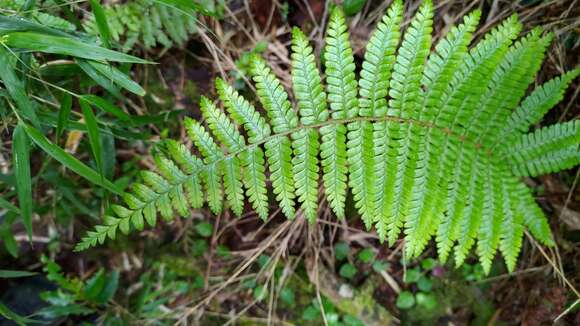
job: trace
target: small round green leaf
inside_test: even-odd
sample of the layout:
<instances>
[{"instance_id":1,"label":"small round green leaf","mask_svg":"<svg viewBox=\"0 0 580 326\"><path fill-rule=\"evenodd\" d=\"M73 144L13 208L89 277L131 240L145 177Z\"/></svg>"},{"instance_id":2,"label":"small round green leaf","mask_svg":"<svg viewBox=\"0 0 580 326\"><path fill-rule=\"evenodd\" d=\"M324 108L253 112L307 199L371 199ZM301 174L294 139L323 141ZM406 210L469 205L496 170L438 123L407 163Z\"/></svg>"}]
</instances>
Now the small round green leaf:
<instances>
[{"instance_id":1,"label":"small round green leaf","mask_svg":"<svg viewBox=\"0 0 580 326\"><path fill-rule=\"evenodd\" d=\"M414 306L415 302L415 298L413 294L408 291L404 291L399 294L399 296L396 301L396 305L399 309L403 309L404 310L409 309Z\"/></svg>"},{"instance_id":2,"label":"small round green leaf","mask_svg":"<svg viewBox=\"0 0 580 326\"><path fill-rule=\"evenodd\" d=\"M347 257L350 250L350 248L348 244L344 242L340 242L336 244L334 249L335 253L335 256L336 260L340 261L345 259Z\"/></svg>"},{"instance_id":3,"label":"small round green leaf","mask_svg":"<svg viewBox=\"0 0 580 326\"><path fill-rule=\"evenodd\" d=\"M357 272L357 271L356 267L349 263L347 263L342 265L339 271L340 276L341 276L348 279L352 278Z\"/></svg>"},{"instance_id":4,"label":"small round green leaf","mask_svg":"<svg viewBox=\"0 0 580 326\"><path fill-rule=\"evenodd\" d=\"M203 222L196 225L195 228L198 234L203 237L209 237L211 236L213 231L213 227L212 224L205 222Z\"/></svg>"}]
</instances>

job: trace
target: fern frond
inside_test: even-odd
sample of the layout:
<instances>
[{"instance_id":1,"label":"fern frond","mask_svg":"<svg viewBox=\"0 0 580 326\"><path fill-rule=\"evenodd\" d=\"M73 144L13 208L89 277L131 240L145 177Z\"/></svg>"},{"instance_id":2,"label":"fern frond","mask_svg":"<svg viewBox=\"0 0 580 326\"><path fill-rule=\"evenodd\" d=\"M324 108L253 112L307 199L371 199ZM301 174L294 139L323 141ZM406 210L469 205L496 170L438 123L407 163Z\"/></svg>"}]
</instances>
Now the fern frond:
<instances>
[{"instance_id":1,"label":"fern frond","mask_svg":"<svg viewBox=\"0 0 580 326\"><path fill-rule=\"evenodd\" d=\"M433 98L432 106L436 112L433 123L442 128L447 128L454 133L463 134L464 127L471 117L472 111L477 107L480 95L488 84L484 81L491 79L491 74L498 65L502 57L506 53L511 42L517 35L522 28L514 15L485 36L465 57L441 96ZM445 216L437 231L438 254L441 260L445 261L456 239L461 244L456 251L460 253L459 262L463 259L471 244L477 228L471 227L469 221L474 205L466 206L469 197L474 198L475 185L479 185L475 181L477 176L474 172L475 167L473 161L477 155L472 148L454 138L448 137L442 147L439 173L442 174L439 184L444 188L447 195ZM472 225L478 224L476 215Z\"/></svg>"},{"instance_id":2,"label":"fern frond","mask_svg":"<svg viewBox=\"0 0 580 326\"><path fill-rule=\"evenodd\" d=\"M189 118L185 119L186 129L200 156L176 141L165 141L155 157L155 172L145 172L123 197L125 205L114 205L106 213L103 224L88 232L75 249L82 250L114 238L117 232L128 233L133 229L142 230L146 224L155 225L158 215L169 221L175 214L187 216L189 207L201 207L205 201L214 213L222 212L224 192L231 210L239 216L244 206L244 193L259 216L268 217L267 180L271 181L276 200L287 218L295 218L295 197L306 219L315 222L319 207L319 170L322 166L323 195L338 218L344 217L348 188L352 192L355 206L367 227L375 226L381 240L387 238L392 245L404 228L406 251L409 257L420 255L434 234L439 257L444 262L453 250L457 266L463 263L473 247L487 273L499 249L510 272L515 268L525 228L543 244L554 245L548 221L529 188L518 178L560 170L580 164L580 124L578 120L557 124L527 133L529 128L563 97L564 90L580 72L576 69L541 86L519 104L538 69L552 36L536 29L517 41L521 26L514 15L494 29L469 51L468 47L480 16L478 10L467 16L462 24L452 28L431 53L432 3L425 2L412 19L398 48L403 11L402 1L395 0L371 37L357 84L353 56L348 37L346 21L339 8L332 11L327 30L325 52L326 94L312 48L303 33L295 28L292 33L292 83L298 111L294 111L284 88L262 59L253 56L251 69L259 100L268 116L267 122L256 108L223 80L217 80L216 87L226 113L207 98L202 98L201 106L205 127ZM270 171L267 179L264 148ZM184 37L176 29L173 37ZM159 16L154 24L163 24Z\"/></svg>"},{"instance_id":3,"label":"fern frond","mask_svg":"<svg viewBox=\"0 0 580 326\"><path fill-rule=\"evenodd\" d=\"M104 9L112 39L120 43L122 50L129 51L135 43L140 42L148 50L159 44L167 48L174 45L181 46L188 40L189 36L197 31L197 21L195 17L195 13L185 13L176 8L165 5L153 0L137 0L120 3L116 2L104 5ZM96 35L98 32L95 16L91 14L83 21L83 26L87 32Z\"/></svg>"},{"instance_id":4,"label":"fern frond","mask_svg":"<svg viewBox=\"0 0 580 326\"><path fill-rule=\"evenodd\" d=\"M555 243L552 236L549 224L542 210L537 203L531 193L530 189L521 182L518 182L515 186L515 192L514 194L518 200L517 209L524 215L524 224L525 226L537 240L548 246L553 246Z\"/></svg>"}]
</instances>

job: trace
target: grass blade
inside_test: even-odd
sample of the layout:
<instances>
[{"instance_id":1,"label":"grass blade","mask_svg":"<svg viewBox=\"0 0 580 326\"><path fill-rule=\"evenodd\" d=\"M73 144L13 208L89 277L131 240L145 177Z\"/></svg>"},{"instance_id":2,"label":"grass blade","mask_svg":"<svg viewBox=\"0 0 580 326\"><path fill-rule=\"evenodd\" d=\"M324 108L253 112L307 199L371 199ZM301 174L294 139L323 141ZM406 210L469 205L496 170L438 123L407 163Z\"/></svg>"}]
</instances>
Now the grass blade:
<instances>
[{"instance_id":1,"label":"grass blade","mask_svg":"<svg viewBox=\"0 0 580 326\"><path fill-rule=\"evenodd\" d=\"M67 126L68 121L69 117L72 107L72 96L66 92L61 102L60 108L58 114L58 122L56 132L56 138L55 142L58 142L61 136L63 131Z\"/></svg>"},{"instance_id":2,"label":"grass blade","mask_svg":"<svg viewBox=\"0 0 580 326\"><path fill-rule=\"evenodd\" d=\"M16 278L33 276L37 274L38 273L25 271L12 270L8 270L0 269L0 278Z\"/></svg>"},{"instance_id":3,"label":"grass blade","mask_svg":"<svg viewBox=\"0 0 580 326\"><path fill-rule=\"evenodd\" d=\"M7 200L1 197L0 198L0 208L10 211L16 214L21 214L21 212L19 208L15 206Z\"/></svg>"},{"instance_id":4,"label":"grass blade","mask_svg":"<svg viewBox=\"0 0 580 326\"><path fill-rule=\"evenodd\" d=\"M31 31L51 35L67 37L71 37L68 33L51 28L19 18L13 17L4 16L0 15L0 35L9 34L9 33Z\"/></svg>"},{"instance_id":5,"label":"grass blade","mask_svg":"<svg viewBox=\"0 0 580 326\"><path fill-rule=\"evenodd\" d=\"M98 96L94 95L82 95L82 99L87 102L97 107L102 110L111 114L117 117L122 120L127 121L131 120L131 116L125 112L121 109L110 102Z\"/></svg>"},{"instance_id":6,"label":"grass blade","mask_svg":"<svg viewBox=\"0 0 580 326\"><path fill-rule=\"evenodd\" d=\"M98 84L114 96L120 99L122 98L120 90L112 81L111 79L105 77L92 66L86 60L80 59L74 60L80 68L92 79Z\"/></svg>"},{"instance_id":7,"label":"grass blade","mask_svg":"<svg viewBox=\"0 0 580 326\"><path fill-rule=\"evenodd\" d=\"M96 22L104 47L111 48L110 39L111 39L110 34L110 30L107 21L105 13L103 9L98 0L90 0L90 3Z\"/></svg>"},{"instance_id":8,"label":"grass blade","mask_svg":"<svg viewBox=\"0 0 580 326\"><path fill-rule=\"evenodd\" d=\"M18 124L14 130L13 135L13 142L12 146L13 152L13 162L16 181L16 186L21 214L23 219L23 223L27 232L28 237L30 242L32 239L32 213L33 209L32 196L32 181L30 169L30 145L28 137L20 124Z\"/></svg>"},{"instance_id":9,"label":"grass blade","mask_svg":"<svg viewBox=\"0 0 580 326\"><path fill-rule=\"evenodd\" d=\"M2 316L8 320L12 321L17 324L20 325L24 325L37 324L41 322L35 320L24 317L14 312L2 303L0 303L0 316Z\"/></svg>"},{"instance_id":10,"label":"grass blade","mask_svg":"<svg viewBox=\"0 0 580 326\"><path fill-rule=\"evenodd\" d=\"M33 32L16 32L5 35L5 44L11 47L18 48L47 53L66 55L93 60L136 63L147 64L153 63L148 61L126 54L101 47L72 38L40 34Z\"/></svg>"},{"instance_id":11,"label":"grass blade","mask_svg":"<svg viewBox=\"0 0 580 326\"><path fill-rule=\"evenodd\" d=\"M100 186L114 193L119 195L123 194L123 191L109 180L102 178L100 174L51 142L37 129L27 124L23 124L24 129L30 138L49 155L80 176L92 183Z\"/></svg>"},{"instance_id":12,"label":"grass blade","mask_svg":"<svg viewBox=\"0 0 580 326\"><path fill-rule=\"evenodd\" d=\"M4 85L11 97L16 103L20 112L36 126L39 127L39 121L35 111L34 104L30 101L22 82L17 76L14 70L12 63L9 59L10 53L2 46L0 46L0 79L3 81Z\"/></svg>"},{"instance_id":13,"label":"grass blade","mask_svg":"<svg viewBox=\"0 0 580 326\"><path fill-rule=\"evenodd\" d=\"M96 118L89 103L83 99L79 99L79 103L81 107L88 133L90 146L98 169L103 178L103 166L102 145L100 140L100 136L97 119Z\"/></svg>"},{"instance_id":14,"label":"grass blade","mask_svg":"<svg viewBox=\"0 0 580 326\"><path fill-rule=\"evenodd\" d=\"M144 96L146 92L139 84L135 82L125 74L116 68L111 65L98 62L94 61L88 61L89 64L108 79L117 85L135 94L140 96Z\"/></svg>"}]
</instances>

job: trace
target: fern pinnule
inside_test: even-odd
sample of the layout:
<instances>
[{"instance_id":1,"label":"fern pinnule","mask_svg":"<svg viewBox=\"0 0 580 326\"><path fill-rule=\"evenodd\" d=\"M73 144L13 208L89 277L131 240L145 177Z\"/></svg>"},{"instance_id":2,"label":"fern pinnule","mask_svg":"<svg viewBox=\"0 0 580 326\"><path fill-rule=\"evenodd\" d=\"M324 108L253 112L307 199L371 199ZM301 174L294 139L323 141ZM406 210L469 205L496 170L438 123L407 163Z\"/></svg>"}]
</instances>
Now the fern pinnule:
<instances>
[{"instance_id":1,"label":"fern pinnule","mask_svg":"<svg viewBox=\"0 0 580 326\"><path fill-rule=\"evenodd\" d=\"M329 115L326 105L326 95L324 91L314 57L313 50L306 37L300 29L294 28L292 32L292 83L298 106L301 123L306 126L326 121ZM292 162L296 194L308 220L313 223L316 219L318 203L318 182L319 166L318 162L319 138L318 131L311 129L303 129L292 134L294 153L294 157Z\"/></svg>"},{"instance_id":2,"label":"fern pinnule","mask_svg":"<svg viewBox=\"0 0 580 326\"><path fill-rule=\"evenodd\" d=\"M326 45L324 53L328 98L332 119L342 119L355 117L358 104L357 95L357 84L354 71L355 67L352 49L349 42L346 24L344 16L339 8L335 7L331 14L326 37ZM344 206L347 190L347 174L346 127L342 125L329 125L321 128L320 133L322 137L321 152L321 163L323 171L323 184L330 206L339 219L345 217Z\"/></svg>"},{"instance_id":3,"label":"fern pinnule","mask_svg":"<svg viewBox=\"0 0 580 326\"><path fill-rule=\"evenodd\" d=\"M202 114L208 126L212 133L227 150L229 153L240 151L245 147L245 143L244 139L238 131L237 128L222 111L217 108L208 98L202 97L200 101L200 106ZM244 199L243 193L240 161L238 157L233 156L223 160L223 174L224 190L230 208L235 215L240 216L242 212Z\"/></svg>"},{"instance_id":4,"label":"fern pinnule","mask_svg":"<svg viewBox=\"0 0 580 326\"><path fill-rule=\"evenodd\" d=\"M536 176L570 168L580 163L580 145L580 120L576 120L537 129L531 133L522 135L517 139L506 158L511 161L512 170L515 175L522 176Z\"/></svg>"},{"instance_id":5,"label":"fern pinnule","mask_svg":"<svg viewBox=\"0 0 580 326\"><path fill-rule=\"evenodd\" d=\"M543 52L544 48L537 45L541 42L541 29L537 28L528 33L522 40L516 41L504 56L494 72L485 93L480 102L480 109L474 113L470 122L473 126L470 131L476 142L480 142L488 146L491 145L487 141L489 129L493 130L497 129L500 120L505 120L509 115L509 113L520 100L531 81L526 75L530 74L535 75L535 70L538 67L532 67L530 63L533 63L532 58L537 57L543 57Z\"/></svg>"},{"instance_id":6,"label":"fern pinnule","mask_svg":"<svg viewBox=\"0 0 580 326\"><path fill-rule=\"evenodd\" d=\"M425 129L415 124L405 124L389 123L388 132L392 138L402 138L402 141L390 145L397 156L396 160L397 164L385 178L393 180L395 192L393 197L386 197L384 201L392 203L390 221L389 242L393 243L399 236L399 231L404 225L407 236L406 251L410 256L414 256L416 244L429 237L419 225L423 221L417 221L417 211L412 202L412 192L416 181L423 182L423 175L415 179L416 169L424 164L419 152L425 139L424 134ZM403 40L398 52L389 89L390 100L387 114L402 118L415 120L419 118L421 107L423 100L420 85L426 60L431 46L431 39L433 10L431 1L424 1L405 33Z\"/></svg>"},{"instance_id":7,"label":"fern pinnule","mask_svg":"<svg viewBox=\"0 0 580 326\"><path fill-rule=\"evenodd\" d=\"M451 248L453 242L452 233L456 228L458 219L443 219L448 193L445 188L441 191L436 191L439 184L447 184L447 171L452 170L453 166L452 162L446 162L440 158L445 157L451 139L438 129L432 128L427 131L424 152L426 163L418 174L424 173L426 179L423 186L424 190L415 185L413 201L420 203L419 213L419 220L425 220L430 218L442 221L437 229L437 223L430 223L432 229L427 231L436 233L436 240L440 256L445 256ZM440 101L444 96L448 83L452 78L454 73L468 54L468 46L471 41L473 32L477 26L481 13L477 10L465 16L463 24L452 28L446 36L438 42L434 52L429 56L423 75L422 83L426 89L423 100L423 106L419 120L424 120L432 122L436 120L440 111Z\"/></svg>"},{"instance_id":8,"label":"fern pinnule","mask_svg":"<svg viewBox=\"0 0 580 326\"><path fill-rule=\"evenodd\" d=\"M185 145L168 140L155 157L156 171L147 173L123 196L125 206L115 205L107 213L103 223L88 233L76 247L83 250L115 237L117 232L127 233L133 228L141 231L145 224L155 225L158 214L168 221L174 214L187 215L188 207L200 207L205 201L215 214L222 212L224 192L229 208L237 215L241 214L245 196L260 217L267 218L269 209L266 180L271 181L272 189L284 215L290 219L301 214L314 223L319 207L319 170L321 166L324 196L337 217L345 217L348 189L352 193L355 207L367 227L375 226L380 239L394 243L403 228L407 255L412 258L420 254L434 235L439 257L444 262L453 251L455 263L461 265L473 249L488 273L498 250L510 272L515 268L525 228L543 244L554 245L549 223L529 188L519 179L572 167L580 163L580 123L576 120L528 131L552 107L562 98L565 90L580 73L580 69L573 70L542 85L522 100L541 64L542 58L552 36L536 28L517 41L521 28L516 16L510 17L468 50L480 14L477 10L465 17L463 24L452 28L430 55L433 6L428 0L421 6L407 29L399 47L403 8L402 1L395 0L370 39L357 84L353 54L347 31L347 22L339 8L333 8L329 21L324 52L325 90L311 44L299 29L292 30L292 85L298 108L295 112L284 88L263 59L253 56L251 70L258 97L267 116L267 121L252 104L220 78L215 84L226 113L207 98L201 98L201 108L206 127L189 118L185 118L186 129L201 156L194 155ZM270 171L267 177L264 149Z\"/></svg>"},{"instance_id":9,"label":"fern pinnule","mask_svg":"<svg viewBox=\"0 0 580 326\"><path fill-rule=\"evenodd\" d=\"M222 204L223 194L221 184L222 176L223 172L222 163L223 154L208 132L196 121L187 117L184 122L188 134L198 149L202 154L204 158L205 167L201 172L201 178L203 182L205 191L210 209L216 214L222 213Z\"/></svg>"},{"instance_id":10,"label":"fern pinnule","mask_svg":"<svg viewBox=\"0 0 580 326\"><path fill-rule=\"evenodd\" d=\"M287 132L297 127L298 123L298 118L292 107L287 94L280 82L272 73L263 59L257 56L253 57L252 71L253 79L256 83L257 93L259 99L268 115L274 133L280 133ZM266 153L273 190L277 200L280 204L282 211L287 218L293 219L295 215L294 201L295 197L295 190L292 169L292 153L291 142L288 136L285 136L272 139L265 143Z\"/></svg>"},{"instance_id":11,"label":"fern pinnule","mask_svg":"<svg viewBox=\"0 0 580 326\"><path fill-rule=\"evenodd\" d=\"M487 85L486 81L491 78L491 73L499 63L512 41L518 34L521 27L514 15L494 29L466 55L465 59L459 67L436 106L438 111L433 122L436 126L449 127L454 133L463 134L463 126L467 124L472 115L481 94ZM478 177L474 172L475 166L473 160L476 154L470 146L465 147L463 142L459 141L455 138L448 138L440 158L442 167L441 171L452 171L446 175L451 176L448 182L442 182L449 186L444 190L447 194L447 220L441 224L437 232L438 246L438 254L445 261L453 244L456 240L462 245L456 246L456 252L461 253L460 257L464 257L469 248L473 243L472 238L476 236L477 226L477 220L471 220L473 206L464 204L473 201L473 189L482 189L476 181Z\"/></svg>"},{"instance_id":12,"label":"fern pinnule","mask_svg":"<svg viewBox=\"0 0 580 326\"><path fill-rule=\"evenodd\" d=\"M556 104L562 100L565 91L573 80L580 75L580 68L576 68L562 75L554 78L536 88L530 95L523 100L519 107L513 110L502 131L498 133L498 139L503 140L492 147L494 149L499 146L500 151L506 150L513 146L513 141L516 141L519 135L528 131L531 126L539 122L542 117Z\"/></svg>"},{"instance_id":13,"label":"fern pinnule","mask_svg":"<svg viewBox=\"0 0 580 326\"><path fill-rule=\"evenodd\" d=\"M506 203L502 200L503 194L501 179L497 178L497 168L490 163L488 158L486 158L485 167L485 171L482 171L484 183L486 200L483 209L483 213L480 225L478 231L478 238L476 251L483 268L486 273L490 270L493 259L500 241L500 231L502 215L505 212L511 215L512 211L508 209L504 211L504 206Z\"/></svg>"},{"instance_id":14,"label":"fern pinnule","mask_svg":"<svg viewBox=\"0 0 580 326\"><path fill-rule=\"evenodd\" d=\"M385 240L388 227L388 218L383 199L385 192L390 190L386 186L387 162L389 162L388 149L389 138L387 121L379 121L373 124L372 131L369 123L365 121L349 123L348 144L348 155L351 184L357 205L362 216L369 220L368 215L373 215L375 224L381 241ZM360 95L358 116L367 117L372 116L379 117L386 115L388 88L392 70L395 60L395 53L400 37L400 25L402 20L403 8L401 0L396 0L392 4L372 35L370 39L365 53L359 80ZM363 207L369 207L365 211Z\"/></svg>"},{"instance_id":15,"label":"fern pinnule","mask_svg":"<svg viewBox=\"0 0 580 326\"><path fill-rule=\"evenodd\" d=\"M217 78L216 85L220 98L223 102L228 112L236 123L243 126L248 135L248 143L254 144L267 138L270 134L270 128L263 118L248 101L223 80ZM268 204L266 184L264 155L263 150L259 147L248 148L241 152L240 159L244 168L244 172L242 180L246 189L246 195L253 207L261 218L265 220L268 215Z\"/></svg>"}]
</instances>

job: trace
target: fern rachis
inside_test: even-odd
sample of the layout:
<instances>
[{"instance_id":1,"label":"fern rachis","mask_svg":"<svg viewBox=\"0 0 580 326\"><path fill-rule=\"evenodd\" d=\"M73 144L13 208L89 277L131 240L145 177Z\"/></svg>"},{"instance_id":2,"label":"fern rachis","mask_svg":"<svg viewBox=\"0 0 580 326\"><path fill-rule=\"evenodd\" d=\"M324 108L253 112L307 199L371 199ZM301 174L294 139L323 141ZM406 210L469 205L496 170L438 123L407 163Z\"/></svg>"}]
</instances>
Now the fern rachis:
<instances>
[{"instance_id":1,"label":"fern rachis","mask_svg":"<svg viewBox=\"0 0 580 326\"><path fill-rule=\"evenodd\" d=\"M173 212L187 216L186 203L197 208L206 200L214 213L221 213L223 195L234 214L240 215L246 196L259 216L266 219L269 206L265 179L270 179L276 200L287 218L295 218L297 203L307 219L314 223L317 213L320 176L328 203L339 219L344 217L346 191L351 190L358 210L367 226L375 225L381 239L396 240L401 230L405 233L407 254L415 257L422 252L431 237L435 236L440 259L445 260L454 247L456 264L461 264L473 246L487 272L498 248L510 270L514 269L525 227L544 244L553 244L547 221L528 188L518 179L571 167L580 163L580 124L576 121L558 124L528 133L528 129L562 98L563 91L580 72L576 69L543 85L521 100L538 69L550 38L536 29L514 44L521 27L515 16L502 23L469 51L468 47L479 18L477 11L467 16L462 24L451 29L430 54L433 7L429 1L422 4L399 44L403 5L395 0L369 42L358 83L344 16L338 8L332 12L326 37L325 62L325 88L315 62L312 47L299 29L292 30L292 80L298 114L293 110L287 93L262 59L255 57L252 69L258 97L268 117L269 122L245 99L221 79L216 82L218 93L227 113L206 98L201 99L202 113L208 128L188 118L185 123L189 135L204 160L197 158L182 144L168 140L165 154L157 159L158 173L143 173L144 184L137 184L131 194L125 196L126 208L115 206L103 225L90 232L76 248L81 250L115 237L118 228L128 234L131 225L142 230L144 218L151 226L155 224L157 210L164 219L171 219ZM243 137L238 128L243 128L248 137ZM266 176L266 160L270 174Z\"/></svg>"}]
</instances>

